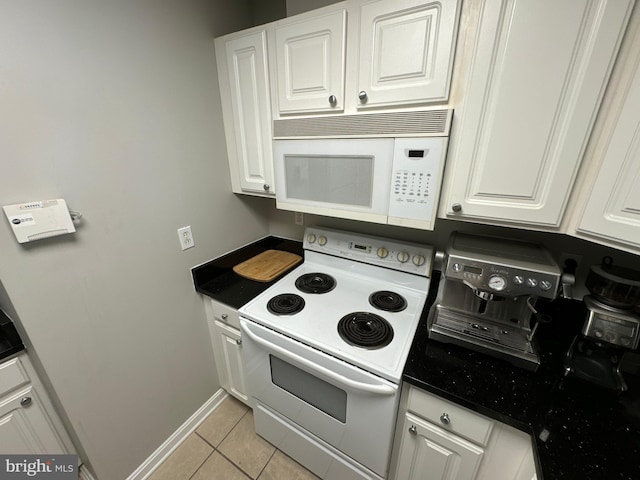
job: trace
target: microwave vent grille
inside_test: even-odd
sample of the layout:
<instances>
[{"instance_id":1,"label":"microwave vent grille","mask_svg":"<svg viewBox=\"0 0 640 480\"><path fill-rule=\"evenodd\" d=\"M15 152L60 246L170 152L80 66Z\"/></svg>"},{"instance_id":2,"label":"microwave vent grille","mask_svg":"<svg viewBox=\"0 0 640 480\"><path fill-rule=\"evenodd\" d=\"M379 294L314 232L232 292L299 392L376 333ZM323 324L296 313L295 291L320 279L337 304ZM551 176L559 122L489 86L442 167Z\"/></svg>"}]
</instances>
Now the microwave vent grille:
<instances>
[{"instance_id":1,"label":"microwave vent grille","mask_svg":"<svg viewBox=\"0 0 640 480\"><path fill-rule=\"evenodd\" d=\"M453 109L433 109L420 111L368 114L331 116L321 117L310 117L290 119L274 120L273 125L273 137L279 139L312 138L326 137L333 138L368 137L436 136L448 136L453 113Z\"/></svg>"}]
</instances>

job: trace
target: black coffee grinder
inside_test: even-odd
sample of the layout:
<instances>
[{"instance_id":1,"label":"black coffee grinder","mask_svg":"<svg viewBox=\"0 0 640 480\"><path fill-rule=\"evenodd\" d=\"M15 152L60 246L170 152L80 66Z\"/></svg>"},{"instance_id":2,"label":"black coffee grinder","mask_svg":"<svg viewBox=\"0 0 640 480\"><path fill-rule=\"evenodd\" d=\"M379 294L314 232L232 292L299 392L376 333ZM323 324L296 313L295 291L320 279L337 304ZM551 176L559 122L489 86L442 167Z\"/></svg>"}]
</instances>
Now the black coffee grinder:
<instances>
[{"instance_id":1,"label":"black coffee grinder","mask_svg":"<svg viewBox=\"0 0 640 480\"><path fill-rule=\"evenodd\" d=\"M585 284L591 295L584 296L584 302L588 310L588 316L579 335L574 339L565 359L566 374L595 384L607 389L621 392L628 389L624 378L623 358L636 350L640 342L640 272L622 267L614 266L610 257L605 257L602 264L592 266Z\"/></svg>"}]
</instances>

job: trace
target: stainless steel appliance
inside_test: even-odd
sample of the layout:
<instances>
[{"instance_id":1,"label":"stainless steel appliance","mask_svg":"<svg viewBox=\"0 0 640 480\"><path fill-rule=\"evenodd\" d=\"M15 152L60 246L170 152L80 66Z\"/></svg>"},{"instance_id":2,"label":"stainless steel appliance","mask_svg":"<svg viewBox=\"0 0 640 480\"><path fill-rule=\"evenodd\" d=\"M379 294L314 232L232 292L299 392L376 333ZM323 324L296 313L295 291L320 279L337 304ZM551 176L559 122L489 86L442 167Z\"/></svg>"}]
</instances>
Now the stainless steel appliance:
<instances>
[{"instance_id":1,"label":"stainless steel appliance","mask_svg":"<svg viewBox=\"0 0 640 480\"><path fill-rule=\"evenodd\" d=\"M257 433L298 461L322 479L386 479L399 398L402 371L427 297L433 252L431 247L323 228L307 228L304 239L305 260L302 264L240 310L243 354Z\"/></svg>"},{"instance_id":2,"label":"stainless steel appliance","mask_svg":"<svg viewBox=\"0 0 640 480\"><path fill-rule=\"evenodd\" d=\"M565 362L566 373L610 390L625 391L627 387L623 373L625 356L637 349L640 342L640 272L630 269L613 265L611 257L604 257L602 265L593 265L584 284L591 294L583 297L588 313L580 335L576 336L567 354Z\"/></svg>"},{"instance_id":3,"label":"stainless steel appliance","mask_svg":"<svg viewBox=\"0 0 640 480\"><path fill-rule=\"evenodd\" d=\"M457 344L507 360L517 366L536 371L540 362L534 338L535 328L536 302L538 298L552 299L556 297L561 279L561 270L549 253L541 245L517 240L453 232L443 262L443 275L435 305L430 312L429 325L429 337L440 341Z\"/></svg>"}]
</instances>

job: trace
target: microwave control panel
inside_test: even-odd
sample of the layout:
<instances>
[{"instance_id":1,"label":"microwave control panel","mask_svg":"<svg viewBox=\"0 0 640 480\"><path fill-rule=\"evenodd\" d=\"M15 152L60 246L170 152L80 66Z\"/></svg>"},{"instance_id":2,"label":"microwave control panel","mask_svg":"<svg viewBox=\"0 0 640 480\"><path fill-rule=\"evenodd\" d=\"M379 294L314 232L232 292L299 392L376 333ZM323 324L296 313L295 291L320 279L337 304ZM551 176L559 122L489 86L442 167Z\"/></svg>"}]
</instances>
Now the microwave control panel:
<instances>
[{"instance_id":1,"label":"microwave control panel","mask_svg":"<svg viewBox=\"0 0 640 480\"><path fill-rule=\"evenodd\" d=\"M423 138L396 138L392 168L389 208L389 223L393 223L394 217L398 220L397 224L417 223L424 228L433 228L439 195L445 156L447 139L442 137L427 137Z\"/></svg>"}]
</instances>

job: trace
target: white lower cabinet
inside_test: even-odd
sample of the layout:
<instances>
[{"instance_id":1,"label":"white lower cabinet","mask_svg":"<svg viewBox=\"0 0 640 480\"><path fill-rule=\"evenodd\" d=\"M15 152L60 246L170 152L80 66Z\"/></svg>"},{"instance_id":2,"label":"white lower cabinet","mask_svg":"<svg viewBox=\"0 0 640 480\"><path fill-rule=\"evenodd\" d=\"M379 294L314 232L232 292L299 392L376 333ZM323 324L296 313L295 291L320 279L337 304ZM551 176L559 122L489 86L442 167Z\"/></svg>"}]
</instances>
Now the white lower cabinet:
<instances>
[{"instance_id":1,"label":"white lower cabinet","mask_svg":"<svg viewBox=\"0 0 640 480\"><path fill-rule=\"evenodd\" d=\"M405 383L403 387L389 478L395 480L528 480L536 477L530 436L504 424L495 421Z\"/></svg>"},{"instance_id":2,"label":"white lower cabinet","mask_svg":"<svg viewBox=\"0 0 640 480\"><path fill-rule=\"evenodd\" d=\"M42 386L36 378L26 354L22 354L0 364L0 451L4 454L75 454L70 440L47 398Z\"/></svg>"},{"instance_id":3,"label":"white lower cabinet","mask_svg":"<svg viewBox=\"0 0 640 480\"><path fill-rule=\"evenodd\" d=\"M480 462L484 453L483 449L412 414L407 412L404 418L404 430L402 441L401 453L396 478L410 480L438 479L447 480L471 480L475 478Z\"/></svg>"},{"instance_id":4,"label":"white lower cabinet","mask_svg":"<svg viewBox=\"0 0 640 480\"><path fill-rule=\"evenodd\" d=\"M248 396L244 362L242 358L242 346L238 314L236 310L213 300L206 298L205 303L209 328L215 357L217 371L221 387L245 404L250 405Z\"/></svg>"}]
</instances>

